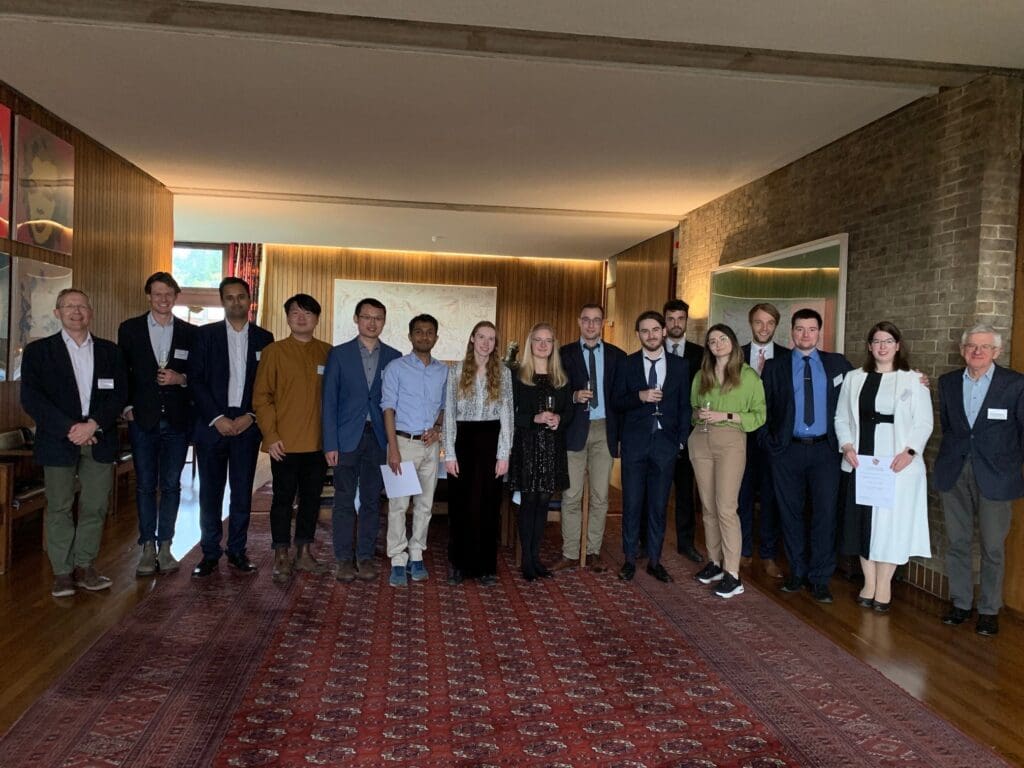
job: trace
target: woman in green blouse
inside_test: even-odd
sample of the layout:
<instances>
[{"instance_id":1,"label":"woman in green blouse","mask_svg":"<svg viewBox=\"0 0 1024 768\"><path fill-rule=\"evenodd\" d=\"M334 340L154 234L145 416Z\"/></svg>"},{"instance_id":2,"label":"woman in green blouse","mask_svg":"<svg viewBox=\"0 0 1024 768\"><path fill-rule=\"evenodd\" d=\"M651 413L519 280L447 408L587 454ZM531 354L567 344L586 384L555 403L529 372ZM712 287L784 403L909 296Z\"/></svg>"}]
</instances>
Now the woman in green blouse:
<instances>
[{"instance_id":1,"label":"woman in green blouse","mask_svg":"<svg viewBox=\"0 0 1024 768\"><path fill-rule=\"evenodd\" d=\"M754 369L744 363L741 349L733 330L725 324L717 324L708 329L700 374L694 379L691 392L695 428L688 440L690 458L703 505L703 522L709 562L695 577L704 585L718 582L714 593L726 599L744 592L739 575L742 535L737 509L739 492L745 467L747 444L746 433L758 429L766 420L765 396L760 378Z\"/></svg>"}]
</instances>

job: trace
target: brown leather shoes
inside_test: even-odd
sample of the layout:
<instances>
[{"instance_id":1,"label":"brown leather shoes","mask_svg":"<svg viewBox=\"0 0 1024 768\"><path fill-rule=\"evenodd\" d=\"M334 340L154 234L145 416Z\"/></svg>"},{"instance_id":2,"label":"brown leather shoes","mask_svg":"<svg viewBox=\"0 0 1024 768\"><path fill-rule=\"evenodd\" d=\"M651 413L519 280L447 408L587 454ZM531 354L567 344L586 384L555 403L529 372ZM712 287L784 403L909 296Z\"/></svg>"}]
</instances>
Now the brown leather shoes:
<instances>
[{"instance_id":1,"label":"brown leather shoes","mask_svg":"<svg viewBox=\"0 0 1024 768\"><path fill-rule=\"evenodd\" d=\"M608 568L601 559L600 555L595 554L593 555L587 555L587 567L592 571L596 573L601 573L606 572Z\"/></svg>"},{"instance_id":2,"label":"brown leather shoes","mask_svg":"<svg viewBox=\"0 0 1024 768\"><path fill-rule=\"evenodd\" d=\"M378 574L376 566L373 560L369 559L358 561L358 570L357 577L361 580L368 581L372 581L376 579Z\"/></svg>"},{"instance_id":3,"label":"brown leather shoes","mask_svg":"<svg viewBox=\"0 0 1024 768\"><path fill-rule=\"evenodd\" d=\"M769 577L779 579L783 578L784 574L773 559L767 559L761 562L763 562L765 572Z\"/></svg>"},{"instance_id":4,"label":"brown leather shoes","mask_svg":"<svg viewBox=\"0 0 1024 768\"><path fill-rule=\"evenodd\" d=\"M555 572L577 567L579 564L577 560L567 558L563 556L551 567L551 570Z\"/></svg>"}]
</instances>

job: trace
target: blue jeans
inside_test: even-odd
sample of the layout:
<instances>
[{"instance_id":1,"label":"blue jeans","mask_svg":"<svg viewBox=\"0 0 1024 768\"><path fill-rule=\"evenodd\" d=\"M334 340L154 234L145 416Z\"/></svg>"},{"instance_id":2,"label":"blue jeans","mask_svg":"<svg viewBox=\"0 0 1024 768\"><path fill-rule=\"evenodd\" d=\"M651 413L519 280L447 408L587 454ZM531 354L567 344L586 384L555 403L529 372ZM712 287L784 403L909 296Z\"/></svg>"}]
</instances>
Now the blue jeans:
<instances>
[{"instance_id":1,"label":"blue jeans","mask_svg":"<svg viewBox=\"0 0 1024 768\"><path fill-rule=\"evenodd\" d=\"M166 419L162 419L157 426L149 430L143 429L135 421L129 422L129 431L133 454L133 460L136 477L136 498L139 523L139 543L172 541L174 534L180 498L180 478L186 457L188 445L187 433L171 429ZM159 508L156 496L158 487L160 492Z\"/></svg>"},{"instance_id":2,"label":"blue jeans","mask_svg":"<svg viewBox=\"0 0 1024 768\"><path fill-rule=\"evenodd\" d=\"M338 465L334 467L333 478L335 493L332 515L333 541L335 555L337 562L352 561L354 553L358 561L372 559L379 529L380 511L380 500L383 484L380 466L386 463L386 450L380 446L372 429L365 428L355 451L339 453ZM360 502L357 516L355 505L355 497L358 489Z\"/></svg>"},{"instance_id":3,"label":"blue jeans","mask_svg":"<svg viewBox=\"0 0 1024 768\"><path fill-rule=\"evenodd\" d=\"M255 473L261 437L259 429L254 425L239 436L221 437L213 443L196 443L197 460L200 483L200 507L201 547L204 558L217 560L223 553L221 542L223 538L222 511L226 481L230 478L231 489L226 550L228 554L237 556L245 554Z\"/></svg>"}]
</instances>

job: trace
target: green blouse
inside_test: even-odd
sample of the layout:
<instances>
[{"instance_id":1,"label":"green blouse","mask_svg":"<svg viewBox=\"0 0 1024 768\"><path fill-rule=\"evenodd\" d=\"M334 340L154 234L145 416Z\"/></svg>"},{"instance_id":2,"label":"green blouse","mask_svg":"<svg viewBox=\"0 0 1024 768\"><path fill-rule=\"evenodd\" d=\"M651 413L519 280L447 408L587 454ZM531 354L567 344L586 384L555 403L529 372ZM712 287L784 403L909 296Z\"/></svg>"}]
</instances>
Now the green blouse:
<instances>
[{"instance_id":1,"label":"green blouse","mask_svg":"<svg viewBox=\"0 0 1024 768\"><path fill-rule=\"evenodd\" d=\"M701 377L699 370L691 388L691 404L693 411L693 424L700 424L698 413L704 403L710 401L710 410L738 414L739 420L730 421L726 420L710 425L714 427L730 427L740 429L745 432L753 432L766 422L766 405L763 385L756 371L747 364L742 364L740 385L723 394L717 382L711 390L702 394L700 390Z\"/></svg>"}]
</instances>

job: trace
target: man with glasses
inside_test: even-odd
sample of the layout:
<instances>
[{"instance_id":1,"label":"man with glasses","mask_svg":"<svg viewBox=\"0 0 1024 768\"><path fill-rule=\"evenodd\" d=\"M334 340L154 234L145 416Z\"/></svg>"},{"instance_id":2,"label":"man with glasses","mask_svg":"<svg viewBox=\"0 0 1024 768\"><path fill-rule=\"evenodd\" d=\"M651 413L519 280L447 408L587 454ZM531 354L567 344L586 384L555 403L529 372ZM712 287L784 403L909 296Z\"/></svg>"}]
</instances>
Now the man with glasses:
<instances>
[{"instance_id":1,"label":"man with glasses","mask_svg":"<svg viewBox=\"0 0 1024 768\"><path fill-rule=\"evenodd\" d=\"M980 590L976 633L989 637L998 633L998 613L1002 605L1005 539L1010 527L1013 500L1024 496L1024 375L995 363L1002 349L1002 336L989 325L978 324L962 333L960 350L967 367L944 374L939 380L939 398L942 439L934 468L935 486L940 492L948 541L946 568L952 605L941 621L948 625L960 625L970 618L974 602L971 544L977 517L981 552Z\"/></svg>"},{"instance_id":2,"label":"man with glasses","mask_svg":"<svg viewBox=\"0 0 1024 768\"><path fill-rule=\"evenodd\" d=\"M386 307L376 298L364 298L357 304L353 320L358 331L355 338L333 348L328 358L323 385L323 447L328 465L332 467L335 492L332 517L334 554L337 562L336 580L346 583L359 579L369 581L378 576L373 558L375 541L379 530L380 500L383 484L380 466L386 463L387 438L381 407L383 371L390 362L402 356L398 350L378 340L386 322ZM358 513L355 504L357 490L359 497Z\"/></svg>"},{"instance_id":3,"label":"man with glasses","mask_svg":"<svg viewBox=\"0 0 1024 768\"><path fill-rule=\"evenodd\" d=\"M581 308L579 317L580 339L561 347L560 356L567 373L575 412L565 432L570 486L561 496L562 557L552 568L557 571L573 566L585 555L586 560L580 563L599 573L606 570L600 556L606 522L609 486L614 458L618 456L619 416L610 402L615 369L625 355L624 351L602 340L604 313L600 304L586 304ZM586 551L581 553L582 529L582 499L585 475L589 485L589 497Z\"/></svg>"}]
</instances>

